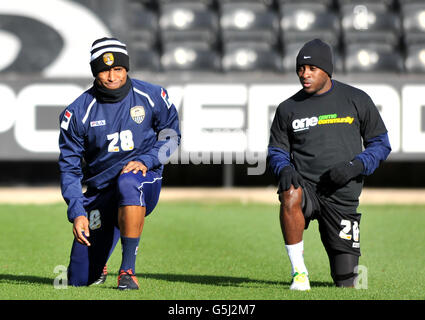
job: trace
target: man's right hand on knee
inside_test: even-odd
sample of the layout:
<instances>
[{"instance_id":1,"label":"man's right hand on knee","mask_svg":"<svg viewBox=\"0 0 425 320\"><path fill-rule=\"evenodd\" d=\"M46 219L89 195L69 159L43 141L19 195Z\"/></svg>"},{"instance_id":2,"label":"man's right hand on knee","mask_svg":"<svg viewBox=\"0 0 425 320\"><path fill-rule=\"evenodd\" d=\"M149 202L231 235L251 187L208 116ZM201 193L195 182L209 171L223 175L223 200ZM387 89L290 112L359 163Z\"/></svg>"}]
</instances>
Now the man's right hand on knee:
<instances>
[{"instance_id":1,"label":"man's right hand on knee","mask_svg":"<svg viewBox=\"0 0 425 320\"><path fill-rule=\"evenodd\" d=\"M295 189L296 189L303 186L304 182L302 178L296 170L291 166L286 166L280 171L279 186L279 193L286 191L290 189L291 185L293 185Z\"/></svg>"},{"instance_id":2,"label":"man's right hand on knee","mask_svg":"<svg viewBox=\"0 0 425 320\"><path fill-rule=\"evenodd\" d=\"M73 226L73 233L76 240L80 243L84 245L89 246L91 245L89 241L88 241L86 237L89 237L89 222L86 216L78 216L78 217L74 219Z\"/></svg>"}]
</instances>

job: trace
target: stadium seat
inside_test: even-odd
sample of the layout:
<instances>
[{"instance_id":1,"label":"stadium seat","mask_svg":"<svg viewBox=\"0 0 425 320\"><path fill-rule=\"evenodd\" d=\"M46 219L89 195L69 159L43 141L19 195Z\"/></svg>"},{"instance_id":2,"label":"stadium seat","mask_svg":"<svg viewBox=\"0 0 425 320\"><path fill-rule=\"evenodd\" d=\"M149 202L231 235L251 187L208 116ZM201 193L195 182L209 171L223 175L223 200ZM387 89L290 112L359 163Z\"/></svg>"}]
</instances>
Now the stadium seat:
<instances>
[{"instance_id":1,"label":"stadium seat","mask_svg":"<svg viewBox=\"0 0 425 320\"><path fill-rule=\"evenodd\" d=\"M163 52L161 58L161 66L164 71L213 71L211 72L221 71L221 58L218 52L205 43L203 42L168 42L163 47Z\"/></svg>"},{"instance_id":2,"label":"stadium seat","mask_svg":"<svg viewBox=\"0 0 425 320\"><path fill-rule=\"evenodd\" d=\"M408 3L403 3L401 6L401 15L403 23L403 40L406 45L417 43L421 43L425 42L425 2L410 2Z\"/></svg>"},{"instance_id":3,"label":"stadium seat","mask_svg":"<svg viewBox=\"0 0 425 320\"><path fill-rule=\"evenodd\" d=\"M355 43L357 44L347 44L345 48L345 70L347 73L364 72L402 72L404 64L401 53L393 46L385 43L369 43L361 44Z\"/></svg>"},{"instance_id":4,"label":"stadium seat","mask_svg":"<svg viewBox=\"0 0 425 320\"><path fill-rule=\"evenodd\" d=\"M316 1L308 0L275 0L279 7L280 6L284 4L291 3L299 4L304 2L309 3L315 3L322 4L328 7L328 8L332 8L333 4L334 4L334 0L314 0Z\"/></svg>"},{"instance_id":5,"label":"stadium seat","mask_svg":"<svg viewBox=\"0 0 425 320\"><path fill-rule=\"evenodd\" d=\"M310 2L308 3L301 3L297 4L293 3L285 3L280 5L280 16L281 38L283 44L295 42L305 42L315 38L319 38L333 46L339 45L340 24L338 14L331 10L325 5L321 3Z\"/></svg>"},{"instance_id":6,"label":"stadium seat","mask_svg":"<svg viewBox=\"0 0 425 320\"><path fill-rule=\"evenodd\" d=\"M225 72L234 71L258 71L281 72L282 70L281 54L275 49L266 43L256 42L232 42L224 44L223 48L222 67Z\"/></svg>"},{"instance_id":7,"label":"stadium seat","mask_svg":"<svg viewBox=\"0 0 425 320\"><path fill-rule=\"evenodd\" d=\"M141 44L133 44L128 49L130 57L131 57L130 62L130 70L139 71L160 71L161 69L160 63L160 59L158 51L153 48L149 48L148 46Z\"/></svg>"},{"instance_id":8,"label":"stadium seat","mask_svg":"<svg viewBox=\"0 0 425 320\"><path fill-rule=\"evenodd\" d=\"M401 6L402 6L406 4L415 3L423 3L423 1L421 0L397 0L397 1L400 7Z\"/></svg>"},{"instance_id":9,"label":"stadium seat","mask_svg":"<svg viewBox=\"0 0 425 320\"><path fill-rule=\"evenodd\" d=\"M373 43L376 42L384 42L393 45L398 44L401 36L401 24L399 15L389 10L385 4L381 3L368 3L364 4L349 4L341 6L341 22L343 39L344 43L367 42Z\"/></svg>"},{"instance_id":10,"label":"stadium seat","mask_svg":"<svg viewBox=\"0 0 425 320\"><path fill-rule=\"evenodd\" d=\"M220 5L228 3L236 3L234 4L241 3L255 3L269 6L273 5L274 1L275 0L216 0L216 2Z\"/></svg>"},{"instance_id":11,"label":"stadium seat","mask_svg":"<svg viewBox=\"0 0 425 320\"><path fill-rule=\"evenodd\" d=\"M147 8L139 3L135 2L131 2L129 5L129 9L127 15L128 32L130 39L130 45L139 45L137 44L147 45L151 47L155 46L157 44L158 36L158 16L156 12L152 10Z\"/></svg>"},{"instance_id":12,"label":"stadium seat","mask_svg":"<svg viewBox=\"0 0 425 320\"><path fill-rule=\"evenodd\" d=\"M159 30L161 41L164 44L170 41L174 42L185 41L202 41L214 45L217 41L217 35L219 30L217 13L201 2L174 2L172 3L165 3L160 5L159 22Z\"/></svg>"},{"instance_id":13,"label":"stadium seat","mask_svg":"<svg viewBox=\"0 0 425 320\"><path fill-rule=\"evenodd\" d=\"M225 42L234 41L249 41L253 42L258 41L264 41L273 45L277 44L279 36L279 20L276 12L272 11L266 6L260 3L237 2L235 3L223 3L220 7L220 23L222 40Z\"/></svg>"},{"instance_id":14,"label":"stadium seat","mask_svg":"<svg viewBox=\"0 0 425 320\"><path fill-rule=\"evenodd\" d=\"M389 8L393 7L399 0L337 0L335 1L338 6L341 7L348 4L353 5L360 5L377 4L375 3L383 4Z\"/></svg>"},{"instance_id":15,"label":"stadium seat","mask_svg":"<svg viewBox=\"0 0 425 320\"><path fill-rule=\"evenodd\" d=\"M283 60L283 68L284 72L292 73L296 73L296 57L299 51L304 44L304 42L296 42L285 45L284 49ZM333 55L334 73L343 73L343 60L341 56L340 51L335 47L332 48Z\"/></svg>"},{"instance_id":16,"label":"stadium seat","mask_svg":"<svg viewBox=\"0 0 425 320\"><path fill-rule=\"evenodd\" d=\"M175 3L183 2L188 3L190 2L195 3L201 3L209 5L213 4L215 0L151 0L157 2L160 4Z\"/></svg>"},{"instance_id":17,"label":"stadium seat","mask_svg":"<svg viewBox=\"0 0 425 320\"><path fill-rule=\"evenodd\" d=\"M145 6L152 7L156 7L158 0L129 0L129 2L135 2L140 3ZM101 5L103 0L100 0L99 3L99 5ZM162 1L164 0L159 0Z\"/></svg>"},{"instance_id":18,"label":"stadium seat","mask_svg":"<svg viewBox=\"0 0 425 320\"><path fill-rule=\"evenodd\" d=\"M285 72L296 72L296 58L300 50L304 43L305 42L293 42L285 45L283 50L284 52L282 62L282 67Z\"/></svg>"},{"instance_id":19,"label":"stadium seat","mask_svg":"<svg viewBox=\"0 0 425 320\"><path fill-rule=\"evenodd\" d=\"M411 73L425 73L425 43L421 43L423 44L412 44L407 46L406 53L405 66L406 72Z\"/></svg>"}]
</instances>

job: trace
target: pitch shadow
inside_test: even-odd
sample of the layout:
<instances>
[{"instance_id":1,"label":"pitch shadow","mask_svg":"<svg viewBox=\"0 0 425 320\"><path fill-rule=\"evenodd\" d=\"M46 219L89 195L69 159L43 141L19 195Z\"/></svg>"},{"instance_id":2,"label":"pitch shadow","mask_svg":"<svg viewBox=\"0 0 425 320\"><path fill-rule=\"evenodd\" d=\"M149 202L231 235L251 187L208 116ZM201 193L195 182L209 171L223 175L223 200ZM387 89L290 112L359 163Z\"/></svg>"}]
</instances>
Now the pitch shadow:
<instances>
[{"instance_id":1,"label":"pitch shadow","mask_svg":"<svg viewBox=\"0 0 425 320\"><path fill-rule=\"evenodd\" d=\"M274 281L255 279L244 277L221 276L207 275L173 274L144 273L138 276L142 279L146 278L171 282L181 282L186 283L210 285L228 287L228 286L239 287L252 287L252 288L272 285L283 286L289 286L291 281ZM0 274L0 284L8 281L15 282L18 284L48 284L53 285L54 278L50 278L26 275ZM319 281L311 281L311 286L318 287L334 287L333 282ZM114 277L118 275L114 273L109 273L108 277L112 276Z\"/></svg>"},{"instance_id":2,"label":"pitch shadow","mask_svg":"<svg viewBox=\"0 0 425 320\"><path fill-rule=\"evenodd\" d=\"M25 275L2 274L0 274L0 275L0 283L4 282L5 281L12 281L18 283L27 284L31 283L48 284L53 284L54 279L52 278L48 278L35 276Z\"/></svg>"},{"instance_id":3,"label":"pitch shadow","mask_svg":"<svg viewBox=\"0 0 425 320\"><path fill-rule=\"evenodd\" d=\"M207 275L199 275L177 274L173 274L145 273L140 275L141 278L147 278L172 282L183 282L187 283L200 284L220 286L232 286L239 287L237 286L250 287L257 287L274 285L281 286L289 286L291 281L274 281L255 279L244 277L219 276ZM310 285L317 287L332 287L335 285L331 282L326 282L312 281Z\"/></svg>"}]
</instances>

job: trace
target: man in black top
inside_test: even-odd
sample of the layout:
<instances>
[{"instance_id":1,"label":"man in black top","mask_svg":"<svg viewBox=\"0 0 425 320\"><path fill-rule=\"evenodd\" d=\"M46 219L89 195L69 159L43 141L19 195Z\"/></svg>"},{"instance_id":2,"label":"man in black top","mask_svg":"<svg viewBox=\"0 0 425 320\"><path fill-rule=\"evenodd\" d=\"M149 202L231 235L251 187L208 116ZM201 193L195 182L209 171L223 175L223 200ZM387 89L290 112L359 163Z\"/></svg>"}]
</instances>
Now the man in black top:
<instances>
[{"instance_id":1,"label":"man in black top","mask_svg":"<svg viewBox=\"0 0 425 320\"><path fill-rule=\"evenodd\" d=\"M296 71L302 86L301 90L278 106L271 128L268 152L268 165L279 180L280 222L285 244L292 267L292 283L290 289L297 290L310 290L308 273L303 256L303 231L314 218L318 220L321 239L329 258L332 278L337 286L351 287L355 285L356 271L360 254L360 214L357 209L363 184L363 176L372 174L382 161L387 158L391 150L386 128L374 103L366 93L356 88L332 79L333 66L331 48L319 39L315 39L306 43L301 49L296 59Z\"/></svg>"}]
</instances>

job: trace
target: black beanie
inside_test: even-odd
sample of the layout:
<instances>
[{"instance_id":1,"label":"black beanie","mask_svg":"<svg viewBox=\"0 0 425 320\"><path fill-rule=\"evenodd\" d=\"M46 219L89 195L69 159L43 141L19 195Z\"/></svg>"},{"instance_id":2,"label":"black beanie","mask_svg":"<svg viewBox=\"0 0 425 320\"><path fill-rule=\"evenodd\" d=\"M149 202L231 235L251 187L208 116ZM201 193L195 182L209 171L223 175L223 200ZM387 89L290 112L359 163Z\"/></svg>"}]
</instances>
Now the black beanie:
<instances>
[{"instance_id":1,"label":"black beanie","mask_svg":"<svg viewBox=\"0 0 425 320\"><path fill-rule=\"evenodd\" d=\"M297 56L296 61L296 70L298 70L298 67L302 65L313 65L321 69L327 73L331 78L333 71L333 64L332 51L329 45L319 39L314 39L304 44L304 45L300 50Z\"/></svg>"},{"instance_id":2,"label":"black beanie","mask_svg":"<svg viewBox=\"0 0 425 320\"><path fill-rule=\"evenodd\" d=\"M126 45L115 38L108 38L104 37L93 42L91 49L91 53L90 64L93 76L96 77L98 73L104 71L108 70L113 67L118 66L123 66L128 72L129 68L129 58L127 50Z\"/></svg>"}]
</instances>

